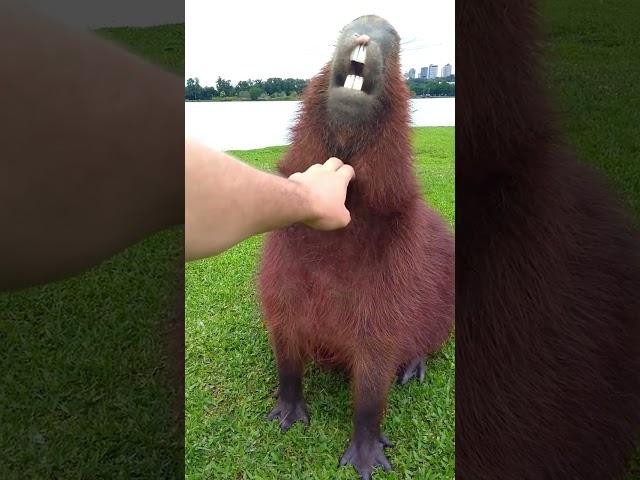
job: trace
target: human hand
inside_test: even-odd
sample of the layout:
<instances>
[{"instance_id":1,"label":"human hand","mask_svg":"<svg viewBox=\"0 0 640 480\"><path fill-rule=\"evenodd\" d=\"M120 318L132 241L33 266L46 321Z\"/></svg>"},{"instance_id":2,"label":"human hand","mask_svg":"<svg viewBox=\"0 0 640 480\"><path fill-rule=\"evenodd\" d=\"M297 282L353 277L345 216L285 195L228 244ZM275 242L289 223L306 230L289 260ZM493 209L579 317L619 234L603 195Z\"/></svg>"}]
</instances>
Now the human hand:
<instances>
[{"instance_id":1,"label":"human hand","mask_svg":"<svg viewBox=\"0 0 640 480\"><path fill-rule=\"evenodd\" d=\"M346 193L349 182L356 176L352 167L343 163L339 158L331 157L323 164L314 164L305 171L292 174L288 179L300 185L305 192L308 199L309 217L302 222L310 227L319 230L332 230L346 227L350 222L351 218L350 213L345 206Z\"/></svg>"}]
</instances>

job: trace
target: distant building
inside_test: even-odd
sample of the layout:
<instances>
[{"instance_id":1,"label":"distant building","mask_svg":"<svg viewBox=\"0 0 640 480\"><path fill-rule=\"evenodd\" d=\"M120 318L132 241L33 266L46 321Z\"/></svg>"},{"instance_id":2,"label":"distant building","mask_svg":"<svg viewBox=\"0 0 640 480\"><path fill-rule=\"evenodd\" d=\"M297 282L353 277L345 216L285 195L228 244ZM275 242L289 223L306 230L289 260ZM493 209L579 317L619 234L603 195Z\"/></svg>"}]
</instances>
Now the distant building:
<instances>
[{"instance_id":1,"label":"distant building","mask_svg":"<svg viewBox=\"0 0 640 480\"><path fill-rule=\"evenodd\" d=\"M420 78L422 79L426 79L428 78L428 74L429 68L427 67L422 67L420 71Z\"/></svg>"},{"instance_id":2,"label":"distant building","mask_svg":"<svg viewBox=\"0 0 640 480\"><path fill-rule=\"evenodd\" d=\"M416 73L415 69L413 68L411 68L405 75L406 78L409 79L415 79Z\"/></svg>"},{"instance_id":3,"label":"distant building","mask_svg":"<svg viewBox=\"0 0 640 480\"><path fill-rule=\"evenodd\" d=\"M447 64L443 66L441 76L444 78L446 78L450 76L451 74L452 68L451 64Z\"/></svg>"},{"instance_id":4,"label":"distant building","mask_svg":"<svg viewBox=\"0 0 640 480\"><path fill-rule=\"evenodd\" d=\"M430 64L428 68L428 73L427 78L429 79L433 79L437 78L438 74L438 65L434 64Z\"/></svg>"}]
</instances>

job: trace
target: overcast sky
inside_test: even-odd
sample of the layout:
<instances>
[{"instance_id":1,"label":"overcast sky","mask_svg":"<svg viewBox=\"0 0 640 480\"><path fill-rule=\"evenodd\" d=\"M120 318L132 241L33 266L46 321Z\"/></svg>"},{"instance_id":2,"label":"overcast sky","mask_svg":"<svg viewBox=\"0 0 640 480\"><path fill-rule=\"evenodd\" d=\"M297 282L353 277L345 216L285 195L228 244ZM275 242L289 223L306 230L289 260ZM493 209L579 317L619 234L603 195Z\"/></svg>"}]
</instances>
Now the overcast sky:
<instances>
[{"instance_id":1,"label":"overcast sky","mask_svg":"<svg viewBox=\"0 0 640 480\"><path fill-rule=\"evenodd\" d=\"M374 14L384 17L396 28L403 41L401 56L403 71L413 67L418 73L420 67L435 63L441 68L446 63L451 63L455 74L455 34L454 30L455 0L323 0L316 2L289 0L245 2L201 0L185 0L186 39L186 52L185 77L199 77L201 85L214 85L218 75L235 83L240 80L276 77L311 78L330 59L335 42L342 27L361 15Z\"/></svg>"}]
</instances>

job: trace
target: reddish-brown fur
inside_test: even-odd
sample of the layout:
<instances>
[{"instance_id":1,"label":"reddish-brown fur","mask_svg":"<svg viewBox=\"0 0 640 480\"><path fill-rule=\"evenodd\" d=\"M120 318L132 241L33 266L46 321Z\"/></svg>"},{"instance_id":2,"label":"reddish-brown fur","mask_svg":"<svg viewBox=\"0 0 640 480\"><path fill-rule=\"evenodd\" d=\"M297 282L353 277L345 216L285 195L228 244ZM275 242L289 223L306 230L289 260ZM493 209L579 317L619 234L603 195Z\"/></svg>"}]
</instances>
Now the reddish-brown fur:
<instances>
[{"instance_id":1,"label":"reddish-brown fur","mask_svg":"<svg viewBox=\"0 0 640 480\"><path fill-rule=\"evenodd\" d=\"M563 142L542 83L535 0L460 1L457 16L458 106L457 175L456 418L456 479L473 480L607 480L623 478L640 419L640 237L596 175L580 163Z\"/></svg>"},{"instance_id":2,"label":"reddish-brown fur","mask_svg":"<svg viewBox=\"0 0 640 480\"><path fill-rule=\"evenodd\" d=\"M356 178L349 188L347 204L353 220L346 229L330 232L316 231L302 225L296 225L270 234L266 241L259 282L264 317L277 357L279 348L292 357L310 358L322 364L344 367L351 373L355 404L364 389L374 388L384 400L399 366L438 349L448 337L453 319L453 239L444 221L421 200L415 177L409 124L408 93L403 81L396 52L386 63L381 107L375 119L357 129L335 125L326 114L329 64L311 82L305 93L302 110L293 131L293 144L278 166L282 174L289 175L335 155L355 167Z\"/></svg>"},{"instance_id":3,"label":"reddish-brown fur","mask_svg":"<svg viewBox=\"0 0 640 480\"><path fill-rule=\"evenodd\" d=\"M453 318L453 241L443 220L420 199L412 164L412 149L409 136L408 95L400 74L391 77L387 88L388 108L380 116L380 129L371 131L361 142L349 157L340 156L356 169L356 179L350 187L347 205L352 217L350 225L344 229L332 232L316 231L305 226L296 225L269 235L265 245L260 280L260 288L265 321L271 333L301 348L309 357L350 368L354 360L369 350L379 359L386 357L395 366L437 349L447 337ZM315 163L322 163L337 152L325 138L331 134L321 112L327 67L311 82L305 95L304 109L294 130L292 146L279 165L280 172L285 175L304 170ZM399 67L391 65L391 72L399 72Z\"/></svg>"}]
</instances>

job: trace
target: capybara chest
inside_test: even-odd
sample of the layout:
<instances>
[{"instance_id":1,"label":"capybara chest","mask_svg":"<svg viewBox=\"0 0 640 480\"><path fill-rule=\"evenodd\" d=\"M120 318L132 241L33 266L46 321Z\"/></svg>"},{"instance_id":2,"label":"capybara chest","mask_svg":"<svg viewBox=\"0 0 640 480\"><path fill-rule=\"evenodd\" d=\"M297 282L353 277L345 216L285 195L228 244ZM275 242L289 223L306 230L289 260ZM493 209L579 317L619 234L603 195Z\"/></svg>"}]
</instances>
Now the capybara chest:
<instances>
[{"instance_id":1,"label":"capybara chest","mask_svg":"<svg viewBox=\"0 0 640 480\"><path fill-rule=\"evenodd\" d=\"M357 218L350 227L338 232L316 232L304 227L293 227L271 235L267 240L261 277L262 295L265 319L271 331L296 340L310 356L320 362L345 364L362 345L393 341L399 358L430 350L445 339L451 315L450 302L441 292L450 288L450 274L438 271L447 260L437 246L426 232L441 234L442 225L438 223L429 224L427 216L420 214L409 217L397 216L386 222L359 222ZM426 209L422 205L415 211L425 213Z\"/></svg>"},{"instance_id":2,"label":"capybara chest","mask_svg":"<svg viewBox=\"0 0 640 480\"><path fill-rule=\"evenodd\" d=\"M347 329L343 327L366 323L369 309L377 306L382 313L384 304L395 300L382 294L385 289L385 272L396 270L391 264L390 245L373 244L357 233L347 232L339 235L323 232L315 232L303 240L298 239L295 232L291 232L288 244L299 246L290 253L291 258L299 258L295 267L296 273L289 279L294 297L290 299L304 317L297 322L301 329L309 329L305 333L319 337L324 330L330 336L342 326L343 333L351 336L359 333L356 328Z\"/></svg>"}]
</instances>

